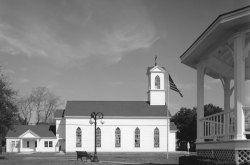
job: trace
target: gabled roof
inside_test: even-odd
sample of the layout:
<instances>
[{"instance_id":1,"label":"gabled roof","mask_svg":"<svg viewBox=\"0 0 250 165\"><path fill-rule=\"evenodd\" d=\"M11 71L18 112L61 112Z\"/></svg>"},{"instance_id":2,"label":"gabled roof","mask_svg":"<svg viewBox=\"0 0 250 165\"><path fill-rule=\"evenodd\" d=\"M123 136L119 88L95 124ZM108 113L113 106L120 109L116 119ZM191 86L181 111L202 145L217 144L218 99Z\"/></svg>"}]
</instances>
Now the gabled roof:
<instances>
[{"instance_id":1,"label":"gabled roof","mask_svg":"<svg viewBox=\"0 0 250 165\"><path fill-rule=\"evenodd\" d=\"M40 138L40 136L35 133L29 129L30 130L28 130L19 136L21 138L27 137L27 134L28 136L34 138L32 137L36 138ZM30 136L31 135L33 136Z\"/></svg>"},{"instance_id":2,"label":"gabled roof","mask_svg":"<svg viewBox=\"0 0 250 165\"><path fill-rule=\"evenodd\" d=\"M218 16L210 25L195 41L184 53L180 56L181 62L195 69L197 64L203 55L211 51L219 44L224 42L235 33L244 27L248 27L248 26L250 22L250 6L246 6L246 7L235 10Z\"/></svg>"},{"instance_id":3,"label":"gabled roof","mask_svg":"<svg viewBox=\"0 0 250 165\"><path fill-rule=\"evenodd\" d=\"M159 65L155 65L157 66L149 67L147 69L147 73L145 74L148 74L154 70L155 69L159 69L160 71L158 72L165 72L166 70L166 68L164 67L160 67Z\"/></svg>"},{"instance_id":4,"label":"gabled roof","mask_svg":"<svg viewBox=\"0 0 250 165\"><path fill-rule=\"evenodd\" d=\"M9 130L6 136L6 138L11 137L18 137L23 134L29 130L33 132L39 136L42 137L56 137L55 134L55 130L54 125L16 125L15 127L14 125L14 130Z\"/></svg>"},{"instance_id":5,"label":"gabled roof","mask_svg":"<svg viewBox=\"0 0 250 165\"><path fill-rule=\"evenodd\" d=\"M143 101L68 101L66 105L66 108L64 114L65 117L70 116L75 116L73 117L82 116L89 116L93 112L101 112L106 116L110 116L131 117L166 117L167 115L167 106L163 105L158 105L150 106L149 102ZM169 115L170 117L170 112Z\"/></svg>"},{"instance_id":6,"label":"gabled roof","mask_svg":"<svg viewBox=\"0 0 250 165\"><path fill-rule=\"evenodd\" d=\"M54 118L63 118L64 116L64 114L65 110L63 109L57 109L54 114Z\"/></svg>"}]
</instances>

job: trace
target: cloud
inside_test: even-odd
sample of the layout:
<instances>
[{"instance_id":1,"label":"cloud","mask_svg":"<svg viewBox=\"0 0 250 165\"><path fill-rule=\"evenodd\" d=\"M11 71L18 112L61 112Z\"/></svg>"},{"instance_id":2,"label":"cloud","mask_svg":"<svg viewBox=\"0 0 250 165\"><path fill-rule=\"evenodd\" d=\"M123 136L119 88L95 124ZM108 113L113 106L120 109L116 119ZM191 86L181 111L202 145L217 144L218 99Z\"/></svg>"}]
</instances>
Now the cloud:
<instances>
[{"instance_id":1,"label":"cloud","mask_svg":"<svg viewBox=\"0 0 250 165\"><path fill-rule=\"evenodd\" d=\"M24 83L28 83L29 81L29 79L22 77L18 78L17 77L17 82L24 84Z\"/></svg>"},{"instance_id":2,"label":"cloud","mask_svg":"<svg viewBox=\"0 0 250 165\"><path fill-rule=\"evenodd\" d=\"M109 83L110 85L114 86L118 86L123 84L123 82L121 81L113 81Z\"/></svg>"},{"instance_id":3,"label":"cloud","mask_svg":"<svg viewBox=\"0 0 250 165\"><path fill-rule=\"evenodd\" d=\"M248 97L246 98L247 102L250 102L250 97Z\"/></svg>"},{"instance_id":4,"label":"cloud","mask_svg":"<svg viewBox=\"0 0 250 165\"><path fill-rule=\"evenodd\" d=\"M123 56L130 52L135 51L141 49L149 48L152 44L160 38L156 37L154 33L152 33L149 31L145 30L145 31L138 29L135 28L135 30L124 28L126 29L118 29L112 32L113 33L104 32L101 34L99 39L90 39L83 44L83 48L82 50L87 56L94 55L99 55L106 58L109 62L116 62L120 61Z\"/></svg>"},{"instance_id":5,"label":"cloud","mask_svg":"<svg viewBox=\"0 0 250 165\"><path fill-rule=\"evenodd\" d=\"M14 70L10 69L3 69L3 72L6 74L15 74L16 72Z\"/></svg>"},{"instance_id":6,"label":"cloud","mask_svg":"<svg viewBox=\"0 0 250 165\"><path fill-rule=\"evenodd\" d=\"M28 5L8 3L8 0L0 5L0 10L5 8L8 16L8 20L0 15L0 51L8 55L23 56L31 58L37 57L48 61L52 63L64 66L71 63L86 62L86 58L93 56L103 57L107 61L112 63L119 62L123 56L127 55L131 52L142 49L150 48L159 38L156 33L153 23L149 18L146 8L140 2L129 2L121 1L117 2L85 1L72 1L72 3L65 1L25 1ZM32 6L32 10L29 10L27 6Z\"/></svg>"},{"instance_id":7,"label":"cloud","mask_svg":"<svg viewBox=\"0 0 250 165\"><path fill-rule=\"evenodd\" d=\"M192 90L196 89L196 84L190 83L183 84L181 83L176 83L177 88L182 91L187 90ZM208 90L212 89L212 87L206 84L204 84L204 89Z\"/></svg>"},{"instance_id":8,"label":"cloud","mask_svg":"<svg viewBox=\"0 0 250 165\"><path fill-rule=\"evenodd\" d=\"M35 46L33 41L27 36L19 32L17 29L6 24L0 24L0 51L3 52L7 53L11 55L15 55L24 54L28 56L32 56L36 55L40 56L44 56L46 55L44 51Z\"/></svg>"},{"instance_id":9,"label":"cloud","mask_svg":"<svg viewBox=\"0 0 250 165\"><path fill-rule=\"evenodd\" d=\"M221 80L219 79L210 79L209 82L210 83L214 84L221 83Z\"/></svg>"},{"instance_id":10,"label":"cloud","mask_svg":"<svg viewBox=\"0 0 250 165\"><path fill-rule=\"evenodd\" d=\"M171 115L173 115L179 111L181 107L181 105L173 103L169 103L169 107Z\"/></svg>"},{"instance_id":11,"label":"cloud","mask_svg":"<svg viewBox=\"0 0 250 165\"><path fill-rule=\"evenodd\" d=\"M176 84L178 89L183 90L192 90L196 87L195 84L189 83L184 84L180 83L178 83Z\"/></svg>"}]
</instances>

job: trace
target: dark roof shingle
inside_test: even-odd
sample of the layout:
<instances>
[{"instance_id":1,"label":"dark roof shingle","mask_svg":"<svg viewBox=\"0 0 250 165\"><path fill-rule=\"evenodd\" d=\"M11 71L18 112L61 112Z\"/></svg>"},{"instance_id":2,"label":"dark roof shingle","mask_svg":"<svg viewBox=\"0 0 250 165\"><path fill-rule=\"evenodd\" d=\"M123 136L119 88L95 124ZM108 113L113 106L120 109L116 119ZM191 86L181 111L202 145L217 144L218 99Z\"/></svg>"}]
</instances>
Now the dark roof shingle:
<instances>
[{"instance_id":1,"label":"dark roof shingle","mask_svg":"<svg viewBox=\"0 0 250 165\"><path fill-rule=\"evenodd\" d=\"M143 101L68 101L66 107L64 114L64 116L89 116L93 112L101 112L106 116L111 116L142 117L154 117L152 116L162 117L167 116L167 106L163 105L158 105L150 106L149 102Z\"/></svg>"},{"instance_id":2,"label":"dark roof shingle","mask_svg":"<svg viewBox=\"0 0 250 165\"><path fill-rule=\"evenodd\" d=\"M64 114L65 110L63 109L57 109L54 114L54 118L60 118L64 117Z\"/></svg>"},{"instance_id":3,"label":"dark roof shingle","mask_svg":"<svg viewBox=\"0 0 250 165\"><path fill-rule=\"evenodd\" d=\"M41 137L56 137L55 134L55 125L16 125L13 130L9 130L6 136L7 137L18 137L27 131L30 130L36 134Z\"/></svg>"}]
</instances>

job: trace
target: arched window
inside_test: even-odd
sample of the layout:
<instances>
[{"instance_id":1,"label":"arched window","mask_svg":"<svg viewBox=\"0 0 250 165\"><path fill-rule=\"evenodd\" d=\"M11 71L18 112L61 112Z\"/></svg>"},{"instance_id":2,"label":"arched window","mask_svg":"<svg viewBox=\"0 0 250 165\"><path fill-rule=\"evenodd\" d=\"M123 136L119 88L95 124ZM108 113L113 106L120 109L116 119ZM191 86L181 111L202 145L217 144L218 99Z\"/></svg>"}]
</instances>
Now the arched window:
<instances>
[{"instance_id":1,"label":"arched window","mask_svg":"<svg viewBox=\"0 0 250 165\"><path fill-rule=\"evenodd\" d=\"M156 128L154 130L154 147L157 148L159 147L159 130L160 129Z\"/></svg>"},{"instance_id":2,"label":"arched window","mask_svg":"<svg viewBox=\"0 0 250 165\"><path fill-rule=\"evenodd\" d=\"M156 89L160 89L160 77L157 75L155 78L155 87Z\"/></svg>"},{"instance_id":3,"label":"arched window","mask_svg":"<svg viewBox=\"0 0 250 165\"><path fill-rule=\"evenodd\" d=\"M117 127L115 131L115 147L121 147L121 132L119 127Z\"/></svg>"},{"instance_id":4,"label":"arched window","mask_svg":"<svg viewBox=\"0 0 250 165\"><path fill-rule=\"evenodd\" d=\"M140 147L140 129L137 127L135 130L135 147Z\"/></svg>"},{"instance_id":5,"label":"arched window","mask_svg":"<svg viewBox=\"0 0 250 165\"><path fill-rule=\"evenodd\" d=\"M101 129L98 127L96 130L96 147L101 147Z\"/></svg>"},{"instance_id":6,"label":"arched window","mask_svg":"<svg viewBox=\"0 0 250 165\"><path fill-rule=\"evenodd\" d=\"M81 136L82 134L81 129L79 126L76 130L76 147L81 147Z\"/></svg>"}]
</instances>

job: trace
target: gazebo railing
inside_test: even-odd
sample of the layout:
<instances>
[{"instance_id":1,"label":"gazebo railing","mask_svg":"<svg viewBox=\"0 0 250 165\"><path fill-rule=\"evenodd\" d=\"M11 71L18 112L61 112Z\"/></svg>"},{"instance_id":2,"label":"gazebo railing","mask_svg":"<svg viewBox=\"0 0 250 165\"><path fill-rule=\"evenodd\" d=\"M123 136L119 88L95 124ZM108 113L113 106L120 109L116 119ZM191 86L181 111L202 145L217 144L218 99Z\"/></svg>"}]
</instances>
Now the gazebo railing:
<instances>
[{"instance_id":1,"label":"gazebo railing","mask_svg":"<svg viewBox=\"0 0 250 165\"><path fill-rule=\"evenodd\" d=\"M202 124L203 122L204 128L204 134L203 138L208 140L212 140L216 141L221 140L232 139L234 134L235 128L235 122L234 111L225 111L227 112L223 112L207 116L201 119Z\"/></svg>"}]
</instances>

